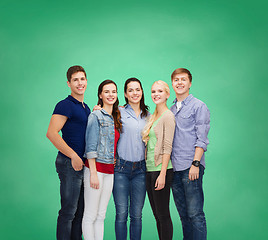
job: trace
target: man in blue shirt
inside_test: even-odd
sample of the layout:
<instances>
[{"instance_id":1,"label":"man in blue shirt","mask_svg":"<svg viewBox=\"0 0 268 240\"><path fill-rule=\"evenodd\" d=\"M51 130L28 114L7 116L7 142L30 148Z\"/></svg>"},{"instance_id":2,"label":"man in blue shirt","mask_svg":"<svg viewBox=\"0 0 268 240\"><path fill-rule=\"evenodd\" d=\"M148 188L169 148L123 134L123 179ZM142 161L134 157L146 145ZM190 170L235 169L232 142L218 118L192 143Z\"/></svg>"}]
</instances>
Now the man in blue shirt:
<instances>
[{"instance_id":1,"label":"man in blue shirt","mask_svg":"<svg viewBox=\"0 0 268 240\"><path fill-rule=\"evenodd\" d=\"M85 134L88 117L90 110L84 102L84 95L87 85L86 73L82 66L71 66L67 72L67 83L71 90L71 95L57 104L55 108L48 128L47 135L48 138L59 151L56 160L56 168L60 181L61 208L59 212L57 223L57 239L62 240L82 240L82 229L81 227L84 207L83 180L83 156L85 148ZM63 132L61 138L59 131Z\"/></svg>"},{"instance_id":2,"label":"man in blue shirt","mask_svg":"<svg viewBox=\"0 0 268 240\"><path fill-rule=\"evenodd\" d=\"M205 166L205 158L204 153L207 149L207 146L209 142L207 137L210 127L210 114L206 105L201 101L194 97L189 92L192 82L192 76L189 70L183 68L179 68L174 71L171 76L172 82L172 86L176 95L175 103L171 108L171 110L175 116L176 126L174 136L172 153L171 157L174 173L174 177L172 189L175 203L182 223L184 240L200 240L207 239L207 232L205 215L203 210L204 200L202 182Z\"/></svg>"}]
</instances>

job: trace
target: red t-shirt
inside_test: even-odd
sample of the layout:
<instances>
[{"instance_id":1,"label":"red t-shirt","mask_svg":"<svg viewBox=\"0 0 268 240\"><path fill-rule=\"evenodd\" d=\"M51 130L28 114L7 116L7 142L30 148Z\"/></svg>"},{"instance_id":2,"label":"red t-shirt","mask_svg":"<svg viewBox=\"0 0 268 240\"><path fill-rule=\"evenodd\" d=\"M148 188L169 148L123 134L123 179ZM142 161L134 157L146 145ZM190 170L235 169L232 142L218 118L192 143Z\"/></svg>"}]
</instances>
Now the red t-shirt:
<instances>
[{"instance_id":1,"label":"red t-shirt","mask_svg":"<svg viewBox=\"0 0 268 240\"><path fill-rule=\"evenodd\" d=\"M96 163L96 168L97 172L99 172L109 174L113 174L114 172L114 164L108 164L97 162ZM116 128L115 127L115 131L114 146L114 156L115 158L117 143L119 139L120 135L120 134ZM89 168L88 160L85 161L85 166Z\"/></svg>"}]
</instances>

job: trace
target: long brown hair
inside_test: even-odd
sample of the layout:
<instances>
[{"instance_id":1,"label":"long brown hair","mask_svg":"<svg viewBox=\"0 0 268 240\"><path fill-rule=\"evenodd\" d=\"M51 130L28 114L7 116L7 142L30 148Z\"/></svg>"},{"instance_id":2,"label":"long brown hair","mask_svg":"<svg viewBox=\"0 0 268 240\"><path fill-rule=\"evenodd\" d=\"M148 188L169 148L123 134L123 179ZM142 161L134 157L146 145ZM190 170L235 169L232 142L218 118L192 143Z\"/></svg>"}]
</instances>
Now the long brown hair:
<instances>
[{"instance_id":1,"label":"long brown hair","mask_svg":"<svg viewBox=\"0 0 268 240\"><path fill-rule=\"evenodd\" d=\"M140 102L140 109L142 110L141 117L142 119L142 117L146 117L148 116L149 106L145 105L144 98L144 92L142 86L142 85L139 79L133 77L128 79L127 79L124 86L124 92L127 93L127 85L131 82L138 82L140 85L140 87L142 91L142 96ZM128 99L125 97L126 104L124 105L128 104Z\"/></svg>"},{"instance_id":2,"label":"long brown hair","mask_svg":"<svg viewBox=\"0 0 268 240\"><path fill-rule=\"evenodd\" d=\"M119 110L118 108L119 102L118 97L116 101L113 105L113 109L112 114L114 121L115 127L120 133L122 130L121 115ZM98 90L98 101L97 105L101 105L99 106L103 107L103 102L101 98L100 97L100 93L101 95L104 86L110 84L114 84L116 86L116 90L117 90L117 86L115 82L111 80L105 80L99 85Z\"/></svg>"}]
</instances>

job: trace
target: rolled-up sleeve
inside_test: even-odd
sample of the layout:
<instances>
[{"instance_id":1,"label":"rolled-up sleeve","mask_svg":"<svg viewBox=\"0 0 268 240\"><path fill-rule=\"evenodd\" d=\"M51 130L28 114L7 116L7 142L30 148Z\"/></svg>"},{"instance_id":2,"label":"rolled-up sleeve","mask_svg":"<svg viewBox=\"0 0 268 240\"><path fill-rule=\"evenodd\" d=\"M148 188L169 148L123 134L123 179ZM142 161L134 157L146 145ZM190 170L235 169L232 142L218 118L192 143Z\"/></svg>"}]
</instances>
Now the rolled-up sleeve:
<instances>
[{"instance_id":1,"label":"rolled-up sleeve","mask_svg":"<svg viewBox=\"0 0 268 240\"><path fill-rule=\"evenodd\" d=\"M85 148L85 152L84 157L88 159L97 158L97 149L98 145L99 133L100 128L98 119L96 115L92 113L92 114L89 115L88 120L85 138L85 144L86 142Z\"/></svg>"},{"instance_id":2,"label":"rolled-up sleeve","mask_svg":"<svg viewBox=\"0 0 268 240\"><path fill-rule=\"evenodd\" d=\"M201 106L197 108L197 110L195 114L195 127L197 139L195 145L195 147L198 147L203 148L204 151L207 151L207 146L209 143L208 137L208 133L210 128L210 114L209 110L205 104L202 104Z\"/></svg>"}]
</instances>

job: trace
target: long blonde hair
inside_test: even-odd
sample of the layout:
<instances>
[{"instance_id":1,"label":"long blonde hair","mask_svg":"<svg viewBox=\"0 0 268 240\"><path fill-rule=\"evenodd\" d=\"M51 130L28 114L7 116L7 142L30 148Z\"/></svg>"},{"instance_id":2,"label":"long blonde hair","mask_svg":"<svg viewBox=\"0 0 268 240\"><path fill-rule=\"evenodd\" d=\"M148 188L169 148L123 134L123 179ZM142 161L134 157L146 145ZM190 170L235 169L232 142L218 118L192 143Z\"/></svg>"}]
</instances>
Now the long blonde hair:
<instances>
[{"instance_id":1,"label":"long blonde hair","mask_svg":"<svg viewBox=\"0 0 268 240\"><path fill-rule=\"evenodd\" d=\"M155 108L155 110L153 114L150 117L142 132L142 139L146 145L149 139L149 133L154 122L155 122L157 114L158 114L157 108ZM170 95L170 89L167 83L161 80L157 80L159 81L155 81L152 86L155 84L158 84L162 86L168 95L169 93Z\"/></svg>"}]
</instances>

